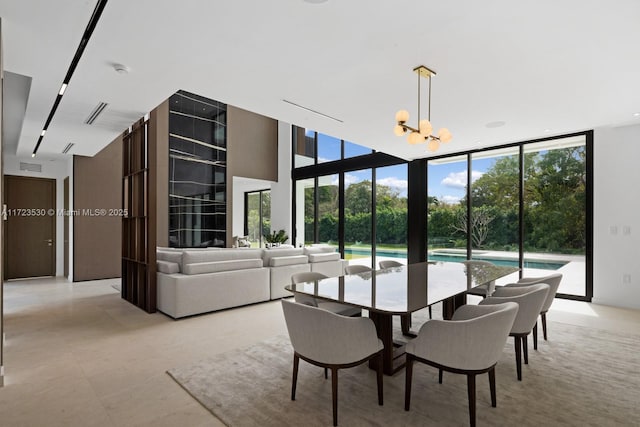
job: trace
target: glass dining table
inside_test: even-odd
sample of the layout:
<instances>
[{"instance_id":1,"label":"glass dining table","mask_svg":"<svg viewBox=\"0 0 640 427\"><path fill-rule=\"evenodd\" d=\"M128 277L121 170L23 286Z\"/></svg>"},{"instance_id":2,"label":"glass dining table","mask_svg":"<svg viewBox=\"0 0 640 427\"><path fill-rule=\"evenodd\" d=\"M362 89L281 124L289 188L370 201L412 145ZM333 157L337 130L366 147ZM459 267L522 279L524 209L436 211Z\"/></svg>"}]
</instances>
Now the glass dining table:
<instances>
[{"instance_id":1,"label":"glass dining table","mask_svg":"<svg viewBox=\"0 0 640 427\"><path fill-rule=\"evenodd\" d=\"M518 271L518 268L492 265L469 265L453 262L423 262L399 267L395 267L346 276L335 277L289 285L285 287L288 291L313 296L318 299L346 304L368 310L369 316L374 322L379 337L384 343L383 368L385 374L391 375L404 367L404 350L402 345L394 343L392 321L394 315L406 315L439 302L444 302L443 317L449 320L457 307L465 303L467 292Z\"/></svg>"}]
</instances>

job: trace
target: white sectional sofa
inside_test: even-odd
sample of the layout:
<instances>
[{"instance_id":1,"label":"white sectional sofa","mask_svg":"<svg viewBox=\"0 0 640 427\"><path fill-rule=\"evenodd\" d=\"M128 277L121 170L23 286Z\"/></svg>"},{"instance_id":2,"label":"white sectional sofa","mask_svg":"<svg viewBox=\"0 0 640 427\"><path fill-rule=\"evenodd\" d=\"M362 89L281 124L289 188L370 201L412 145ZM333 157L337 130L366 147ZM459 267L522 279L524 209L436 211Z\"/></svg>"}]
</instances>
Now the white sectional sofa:
<instances>
[{"instance_id":1,"label":"white sectional sofa","mask_svg":"<svg viewBox=\"0 0 640 427\"><path fill-rule=\"evenodd\" d=\"M157 306L160 311L172 317L177 318L234 307L291 296L284 288L290 281L291 275L298 272L317 271L328 276L336 276L343 275L347 261L342 260L334 248L327 246L304 248L289 247L268 249L253 249L249 248L233 249L179 249L157 248Z\"/></svg>"}]
</instances>

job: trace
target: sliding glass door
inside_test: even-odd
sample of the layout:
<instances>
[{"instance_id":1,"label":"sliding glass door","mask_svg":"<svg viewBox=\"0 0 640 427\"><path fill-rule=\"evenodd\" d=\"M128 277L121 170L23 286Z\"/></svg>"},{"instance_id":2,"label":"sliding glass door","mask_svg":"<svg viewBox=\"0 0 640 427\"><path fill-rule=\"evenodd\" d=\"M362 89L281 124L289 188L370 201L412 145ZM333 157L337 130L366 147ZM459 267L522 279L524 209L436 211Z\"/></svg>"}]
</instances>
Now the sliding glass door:
<instances>
[{"instance_id":1,"label":"sliding glass door","mask_svg":"<svg viewBox=\"0 0 640 427\"><path fill-rule=\"evenodd\" d=\"M585 135L536 143L525 145L524 196L524 266L523 275L528 276L543 276L555 271L564 274L558 293L583 297L587 296L585 285L586 280L587 226L587 151Z\"/></svg>"}]
</instances>

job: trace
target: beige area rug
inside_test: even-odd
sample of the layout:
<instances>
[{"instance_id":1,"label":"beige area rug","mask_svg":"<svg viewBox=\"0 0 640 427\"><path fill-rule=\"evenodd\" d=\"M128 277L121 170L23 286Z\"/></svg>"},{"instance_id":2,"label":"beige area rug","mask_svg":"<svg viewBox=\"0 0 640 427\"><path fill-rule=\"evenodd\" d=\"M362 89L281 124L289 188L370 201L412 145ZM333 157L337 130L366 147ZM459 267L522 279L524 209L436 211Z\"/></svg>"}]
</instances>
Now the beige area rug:
<instances>
[{"instance_id":1,"label":"beige area rug","mask_svg":"<svg viewBox=\"0 0 640 427\"><path fill-rule=\"evenodd\" d=\"M549 326L550 341L540 342L538 351L533 351L531 342L529 365L523 365L523 382L517 382L512 337L508 342L497 368L497 408L491 408L487 374L477 378L477 419L480 426L639 426L640 420L640 336L617 334L559 323L551 322ZM331 397L331 381L324 378L322 369L300 361L296 401L290 401L290 394L293 353L287 337L280 336L244 349L218 355L189 366L173 369L168 372L175 380L207 409L229 426L332 426ZM404 412L404 371L384 379L384 406L377 406L375 373L364 366L339 371L338 423L342 426L468 426L466 376L445 373L443 385L438 384L436 369L417 363L414 372L411 412Z\"/></svg>"}]
</instances>

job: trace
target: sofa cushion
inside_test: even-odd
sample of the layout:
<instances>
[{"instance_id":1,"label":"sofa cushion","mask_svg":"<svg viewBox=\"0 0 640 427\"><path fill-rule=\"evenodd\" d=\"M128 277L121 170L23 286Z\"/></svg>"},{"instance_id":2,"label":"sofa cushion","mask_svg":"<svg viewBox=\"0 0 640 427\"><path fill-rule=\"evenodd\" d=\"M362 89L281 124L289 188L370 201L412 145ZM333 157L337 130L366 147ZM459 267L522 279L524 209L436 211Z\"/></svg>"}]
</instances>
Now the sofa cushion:
<instances>
[{"instance_id":1,"label":"sofa cushion","mask_svg":"<svg viewBox=\"0 0 640 427\"><path fill-rule=\"evenodd\" d=\"M283 257L303 255L303 248L273 248L271 249L264 249L262 256L264 263L265 267L271 266L271 258L278 257Z\"/></svg>"},{"instance_id":2,"label":"sofa cushion","mask_svg":"<svg viewBox=\"0 0 640 427\"><path fill-rule=\"evenodd\" d=\"M254 268L261 268L263 267L261 259L245 259L241 260L236 260L220 261L185 264L184 267L183 274L190 275L200 274L239 270Z\"/></svg>"},{"instance_id":3,"label":"sofa cushion","mask_svg":"<svg viewBox=\"0 0 640 427\"><path fill-rule=\"evenodd\" d=\"M161 261L165 261L181 264L182 262L182 251L168 250L156 250L156 259Z\"/></svg>"},{"instance_id":4,"label":"sofa cushion","mask_svg":"<svg viewBox=\"0 0 640 427\"><path fill-rule=\"evenodd\" d=\"M189 264L208 262L226 261L252 259L261 259L262 253L260 249L251 249L247 248L243 249L228 249L224 249L203 251L184 250L183 255L182 266Z\"/></svg>"},{"instance_id":5,"label":"sofa cushion","mask_svg":"<svg viewBox=\"0 0 640 427\"><path fill-rule=\"evenodd\" d=\"M293 256L274 257L270 258L270 266L275 267L291 265L300 264L304 264L308 263L308 257L305 255L295 255Z\"/></svg>"},{"instance_id":6,"label":"sofa cushion","mask_svg":"<svg viewBox=\"0 0 640 427\"><path fill-rule=\"evenodd\" d=\"M313 263L322 262L336 261L340 259L340 254L336 252L331 252L333 253L313 253L308 255L309 259L309 262Z\"/></svg>"},{"instance_id":7,"label":"sofa cushion","mask_svg":"<svg viewBox=\"0 0 640 427\"><path fill-rule=\"evenodd\" d=\"M305 247L304 250L304 254L307 255L315 254L328 253L334 253L336 252L336 248L332 246L326 245L322 246L317 246Z\"/></svg>"},{"instance_id":8,"label":"sofa cushion","mask_svg":"<svg viewBox=\"0 0 640 427\"><path fill-rule=\"evenodd\" d=\"M167 274L179 273L180 271L180 264L176 262L165 261L161 260L157 260L156 263L157 272L159 272Z\"/></svg>"}]
</instances>

